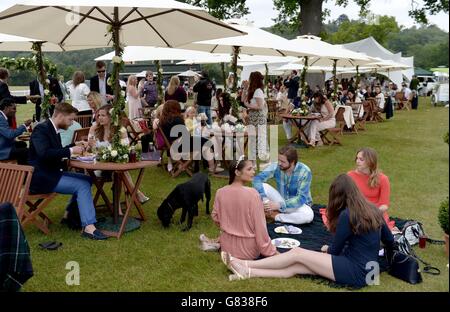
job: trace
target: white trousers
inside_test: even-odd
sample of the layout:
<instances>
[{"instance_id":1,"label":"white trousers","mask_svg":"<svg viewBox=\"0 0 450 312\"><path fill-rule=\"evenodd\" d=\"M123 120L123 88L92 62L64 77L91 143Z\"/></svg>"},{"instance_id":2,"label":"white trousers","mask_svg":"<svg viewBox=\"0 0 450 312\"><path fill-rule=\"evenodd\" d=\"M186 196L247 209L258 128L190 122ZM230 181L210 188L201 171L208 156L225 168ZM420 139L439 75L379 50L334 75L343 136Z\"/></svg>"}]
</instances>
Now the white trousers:
<instances>
[{"instance_id":1,"label":"white trousers","mask_svg":"<svg viewBox=\"0 0 450 312\"><path fill-rule=\"evenodd\" d=\"M301 207L287 210L288 212L278 214L275 218L275 221L286 223L298 224L302 224L311 223L314 217L314 214L311 208L308 205L304 204ZM269 200L280 203L285 202L285 201L281 195L277 190L267 183L263 183L264 192Z\"/></svg>"},{"instance_id":2,"label":"white trousers","mask_svg":"<svg viewBox=\"0 0 450 312\"><path fill-rule=\"evenodd\" d=\"M335 118L332 118L326 121L320 122L317 120L312 120L308 126L309 126L309 138L310 142L318 141L320 140L320 136L319 131L335 127L336 126L336 122Z\"/></svg>"}]
</instances>

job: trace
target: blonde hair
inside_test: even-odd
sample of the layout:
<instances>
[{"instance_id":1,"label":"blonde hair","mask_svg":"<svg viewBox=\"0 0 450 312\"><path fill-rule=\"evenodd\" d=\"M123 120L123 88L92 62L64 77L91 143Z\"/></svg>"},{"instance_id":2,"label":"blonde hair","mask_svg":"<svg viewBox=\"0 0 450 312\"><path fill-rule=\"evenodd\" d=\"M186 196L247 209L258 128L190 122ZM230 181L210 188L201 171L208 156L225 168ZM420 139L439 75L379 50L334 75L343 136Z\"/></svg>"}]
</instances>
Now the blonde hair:
<instances>
[{"instance_id":1,"label":"blonde hair","mask_svg":"<svg viewBox=\"0 0 450 312\"><path fill-rule=\"evenodd\" d=\"M128 77L127 84L127 89L130 85L135 86L133 85L132 85L132 81L136 81L137 83L137 77L135 75L131 75Z\"/></svg>"},{"instance_id":2,"label":"blonde hair","mask_svg":"<svg viewBox=\"0 0 450 312\"><path fill-rule=\"evenodd\" d=\"M167 88L167 92L169 95L173 95L178 87L179 87L180 83L179 77L177 76L172 76L170 80Z\"/></svg>"},{"instance_id":3,"label":"blonde hair","mask_svg":"<svg viewBox=\"0 0 450 312\"><path fill-rule=\"evenodd\" d=\"M92 100L95 104L95 110L97 110L101 107L103 103L102 97L99 92L92 91L88 94L87 98L91 97Z\"/></svg>"},{"instance_id":4,"label":"blonde hair","mask_svg":"<svg viewBox=\"0 0 450 312\"><path fill-rule=\"evenodd\" d=\"M361 152L365 162L369 170L369 175L368 186L372 188L378 186L379 184L379 176L381 172L378 168L377 153L374 149L366 147L359 150L356 155L357 155Z\"/></svg>"}]
</instances>

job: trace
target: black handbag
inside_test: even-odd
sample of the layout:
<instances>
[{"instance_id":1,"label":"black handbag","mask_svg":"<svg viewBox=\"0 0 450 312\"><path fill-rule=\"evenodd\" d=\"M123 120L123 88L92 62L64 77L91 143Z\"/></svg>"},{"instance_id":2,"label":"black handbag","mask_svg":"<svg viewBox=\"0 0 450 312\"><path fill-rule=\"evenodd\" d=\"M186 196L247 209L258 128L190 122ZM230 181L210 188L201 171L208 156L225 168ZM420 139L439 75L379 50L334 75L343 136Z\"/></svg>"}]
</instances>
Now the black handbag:
<instances>
[{"instance_id":1,"label":"black handbag","mask_svg":"<svg viewBox=\"0 0 450 312\"><path fill-rule=\"evenodd\" d=\"M389 274L411 284L417 284L422 282L422 278L418 261L413 257L402 252L398 251L394 251L391 261L389 272Z\"/></svg>"}]
</instances>

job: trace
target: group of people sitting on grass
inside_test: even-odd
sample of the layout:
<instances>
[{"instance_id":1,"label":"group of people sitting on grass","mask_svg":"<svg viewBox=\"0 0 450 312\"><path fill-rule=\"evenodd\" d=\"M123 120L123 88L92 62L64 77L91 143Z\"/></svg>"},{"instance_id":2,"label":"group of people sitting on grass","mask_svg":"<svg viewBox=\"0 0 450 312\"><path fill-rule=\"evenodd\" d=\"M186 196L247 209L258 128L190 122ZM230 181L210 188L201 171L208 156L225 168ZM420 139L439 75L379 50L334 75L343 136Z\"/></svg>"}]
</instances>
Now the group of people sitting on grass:
<instances>
[{"instance_id":1,"label":"group of people sitting on grass","mask_svg":"<svg viewBox=\"0 0 450 312\"><path fill-rule=\"evenodd\" d=\"M256 176L252 162L242 157L231 165L229 185L219 189L216 193L212 218L220 229L219 239L210 239L203 234L200 237L203 250L221 250L222 260L233 273L229 280L256 277L290 277L298 274L319 275L341 284L356 287L366 286L366 264L371 261L377 261L381 241L389 248L393 242L394 222L390 222L387 214L390 192L389 179L378 169L376 152L370 148L363 148L356 153L356 168L346 174L341 174L331 183L326 216L328 230L334 235L331 246L322 246L322 253L301 248L295 248L283 254L279 254L272 243L267 230L266 219L272 219L279 222L298 224L305 224L313 221L312 201L310 189L312 177L309 167L298 161L297 151L293 147L287 146L280 149L277 163L272 163ZM266 183L271 178L275 178L276 188ZM245 186L252 182L254 187Z\"/></svg>"}]
</instances>

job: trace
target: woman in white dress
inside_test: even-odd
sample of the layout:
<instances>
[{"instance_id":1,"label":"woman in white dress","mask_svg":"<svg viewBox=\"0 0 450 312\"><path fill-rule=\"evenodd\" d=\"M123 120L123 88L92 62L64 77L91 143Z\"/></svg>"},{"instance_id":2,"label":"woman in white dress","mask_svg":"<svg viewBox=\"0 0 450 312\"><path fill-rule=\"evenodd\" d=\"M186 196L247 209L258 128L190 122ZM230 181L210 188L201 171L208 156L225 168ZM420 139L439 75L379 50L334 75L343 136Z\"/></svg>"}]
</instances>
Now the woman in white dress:
<instances>
[{"instance_id":1,"label":"woman in white dress","mask_svg":"<svg viewBox=\"0 0 450 312\"><path fill-rule=\"evenodd\" d=\"M73 74L72 83L69 89L70 97L72 101L72 105L78 110L78 115L91 115L92 113L91 107L88 105L87 97L90 92L89 87L85 83L85 74L81 71L77 71Z\"/></svg>"},{"instance_id":2,"label":"woman in white dress","mask_svg":"<svg viewBox=\"0 0 450 312\"><path fill-rule=\"evenodd\" d=\"M141 117L138 109L142 107L141 102L137 88L137 78L135 75L131 75L128 79L127 84L127 93L128 111L128 115L129 119L133 119Z\"/></svg>"},{"instance_id":3,"label":"woman in white dress","mask_svg":"<svg viewBox=\"0 0 450 312\"><path fill-rule=\"evenodd\" d=\"M90 127L88 138L90 139L88 143L91 148L95 147L98 148L106 147L110 146L115 130L111 122L111 116L109 112L112 107L111 105L104 105L98 109L97 114L98 121ZM137 198L142 204L148 201L149 199L144 193L139 190L137 192ZM121 143L124 144L124 143L129 144L128 136L126 132L121 133ZM128 172L125 172L126 177L133 187L134 187L131 177Z\"/></svg>"}]
</instances>

